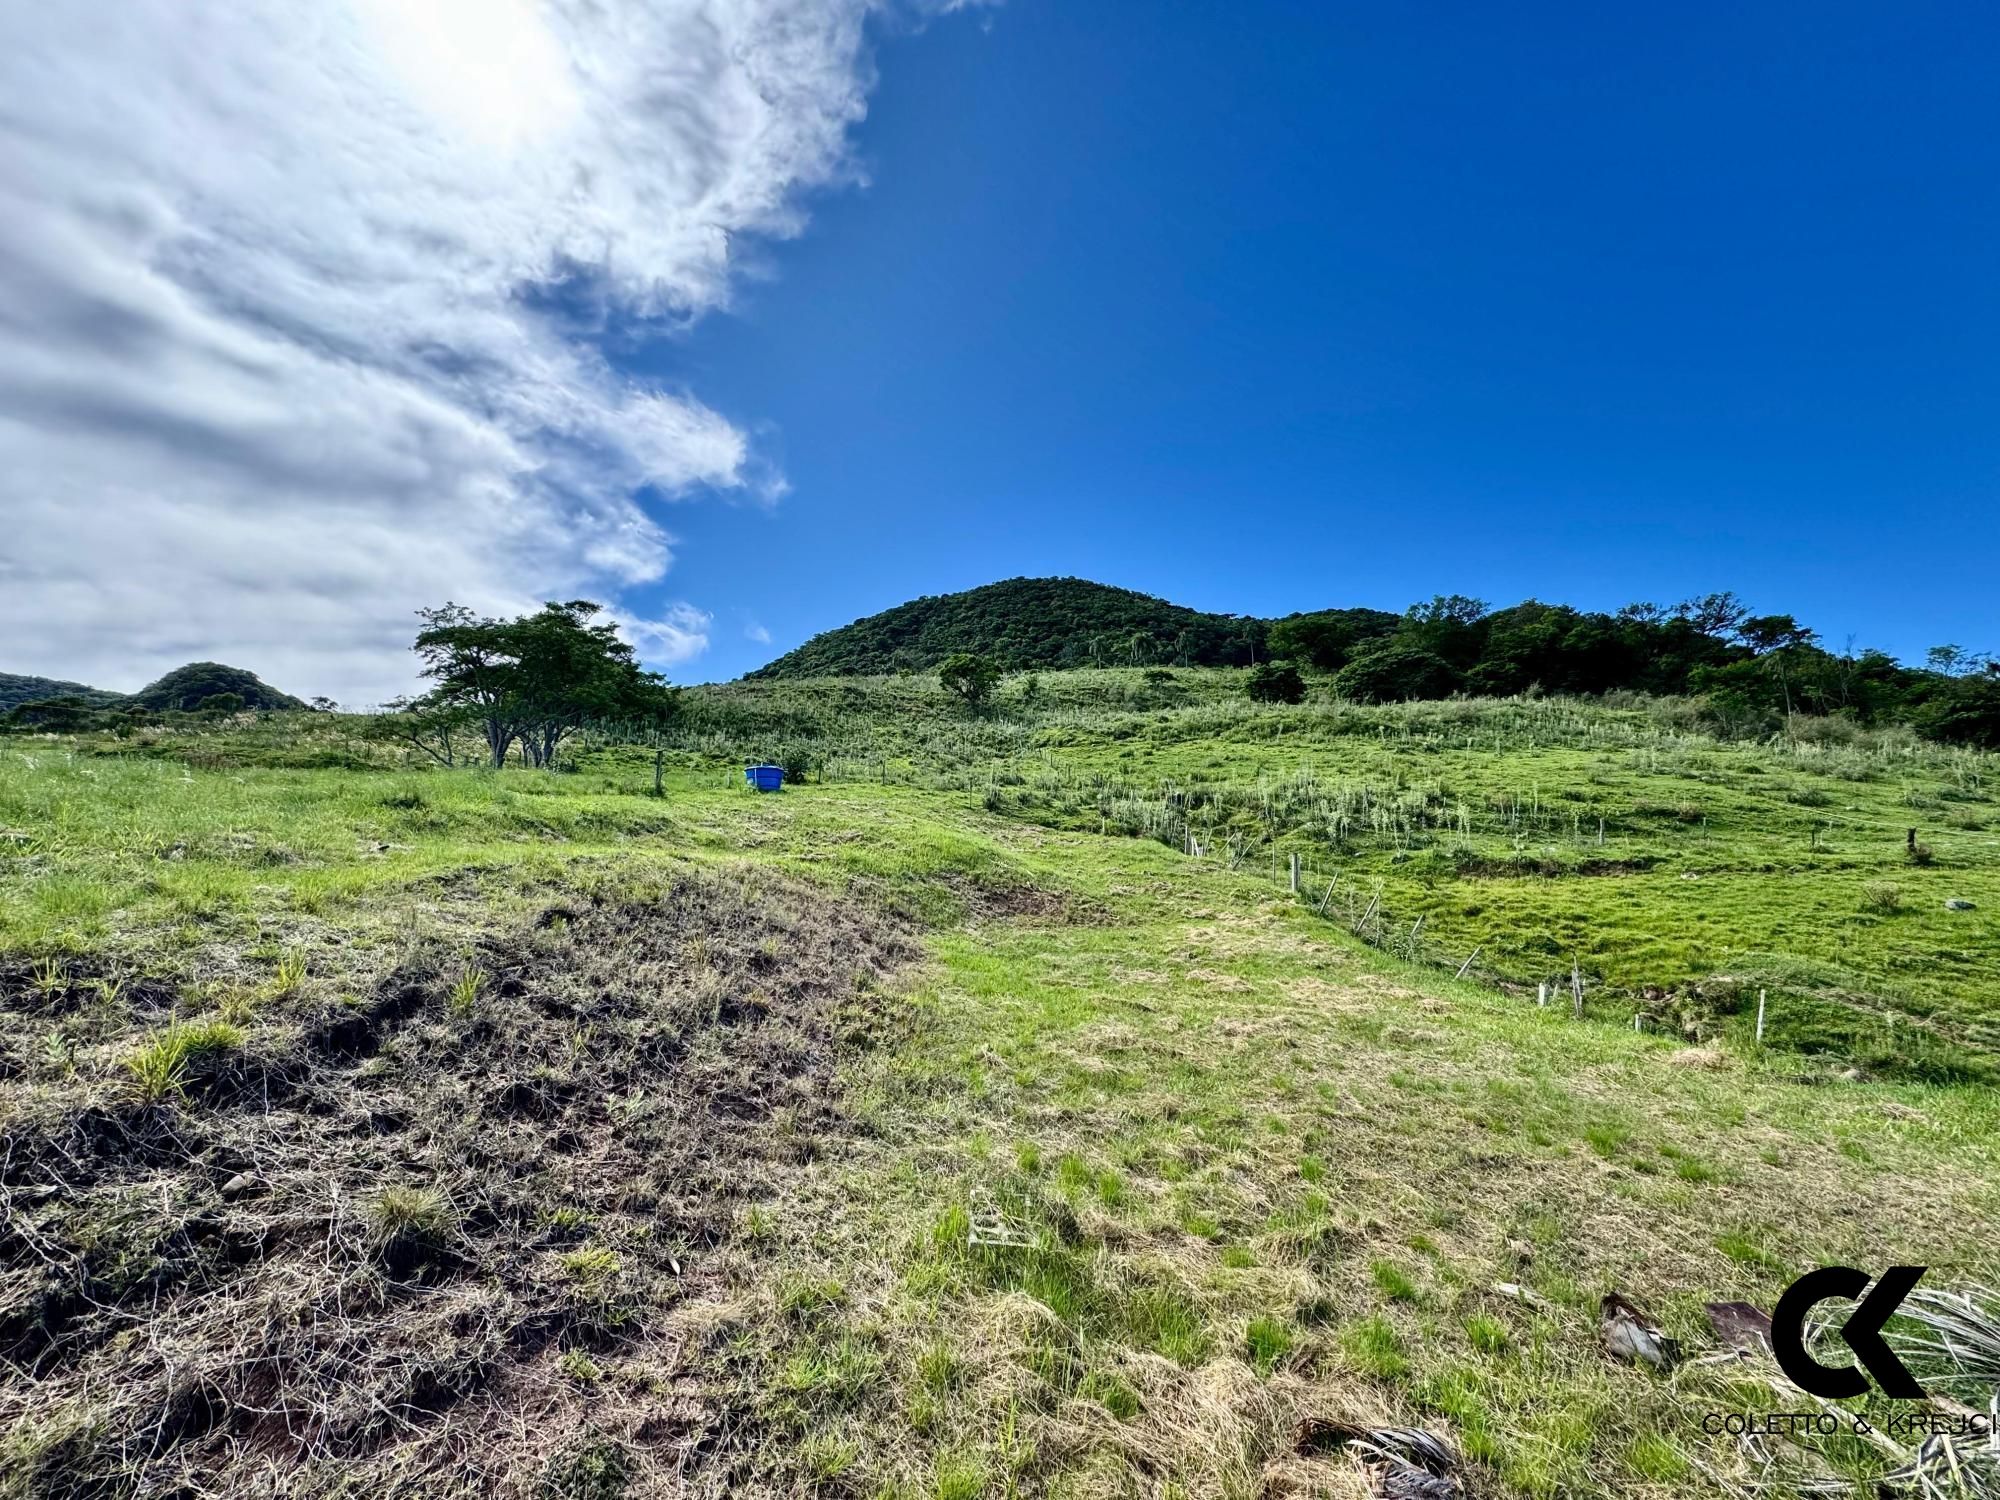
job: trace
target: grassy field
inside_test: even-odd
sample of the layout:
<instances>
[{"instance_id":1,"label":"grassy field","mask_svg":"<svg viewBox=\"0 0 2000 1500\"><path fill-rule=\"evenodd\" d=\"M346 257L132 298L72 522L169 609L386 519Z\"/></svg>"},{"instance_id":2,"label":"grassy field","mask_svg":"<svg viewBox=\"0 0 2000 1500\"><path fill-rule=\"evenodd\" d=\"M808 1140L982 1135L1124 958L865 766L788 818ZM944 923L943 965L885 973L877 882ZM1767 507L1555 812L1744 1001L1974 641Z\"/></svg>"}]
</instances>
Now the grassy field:
<instances>
[{"instance_id":1,"label":"grassy field","mask_svg":"<svg viewBox=\"0 0 2000 1500\"><path fill-rule=\"evenodd\" d=\"M708 691L712 750L778 743L839 779L895 776L983 791L987 808L1059 827L1148 837L1278 879L1300 854L1310 897L1380 946L1518 990L1584 979L1587 1003L1701 1037L1753 1027L1757 994L1768 997L1767 1041L1883 1072L1991 1079L2000 1060L2000 794L1992 756L1828 721L1800 721L1795 735L1767 742L1718 739L1685 701L1588 704L1565 700L1253 708L1242 702L1240 673L1073 672L1041 678L1031 702L1016 685L994 714L977 722L950 711L925 679L731 686Z\"/></svg>"},{"instance_id":2,"label":"grassy field","mask_svg":"<svg viewBox=\"0 0 2000 1500\"><path fill-rule=\"evenodd\" d=\"M0 1495L455 1493L1199 1496L1368 1493L1359 1461L1297 1440L1302 1419L1426 1427L1456 1446L1467 1492L1507 1496L1740 1494L1770 1475L1705 1412L1795 1407L1755 1364L1630 1368L1603 1354L1596 1303L1617 1287L1699 1351L1708 1298L1763 1303L1812 1264L1929 1263L1939 1284L1994 1278L2000 1105L1977 1075L2000 966L1989 763L1886 737L1743 746L1706 738L1671 706L1441 705L1398 710L1242 709L1218 674L1052 676L987 719L952 716L921 681L731 687L701 694L654 799L650 750L592 746L575 774L421 770L325 717L146 742L15 740L0 747L0 1056L6 1223L0 1302ZM1880 1443L1780 1444L1779 1478L1879 1475L1894 1459ZM738 756L775 753L816 764L814 779L769 798L742 789ZM1761 1050L1722 974L1785 1000ZM1574 960L1589 977L1584 1020L1532 993ZM1272 870L1293 849L1308 862L1300 898Z\"/></svg>"}]
</instances>

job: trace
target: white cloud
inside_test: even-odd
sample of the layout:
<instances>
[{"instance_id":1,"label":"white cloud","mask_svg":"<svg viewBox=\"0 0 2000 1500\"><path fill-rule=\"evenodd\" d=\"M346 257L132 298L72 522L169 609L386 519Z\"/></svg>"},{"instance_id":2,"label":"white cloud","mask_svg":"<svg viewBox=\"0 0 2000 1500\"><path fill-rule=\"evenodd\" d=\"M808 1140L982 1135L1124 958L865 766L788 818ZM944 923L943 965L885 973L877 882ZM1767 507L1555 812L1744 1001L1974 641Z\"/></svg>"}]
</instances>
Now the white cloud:
<instances>
[{"instance_id":1,"label":"white cloud","mask_svg":"<svg viewBox=\"0 0 2000 1500\"><path fill-rule=\"evenodd\" d=\"M645 660L657 667L672 666L692 659L708 649L712 614L685 603L677 603L669 608L663 618L649 620L618 614L615 622Z\"/></svg>"},{"instance_id":2,"label":"white cloud","mask_svg":"<svg viewBox=\"0 0 2000 1500\"><path fill-rule=\"evenodd\" d=\"M755 643L768 646L772 640L771 632L760 623L753 621L745 625L744 634L747 639Z\"/></svg>"},{"instance_id":3,"label":"white cloud","mask_svg":"<svg viewBox=\"0 0 2000 1500\"><path fill-rule=\"evenodd\" d=\"M249 666L291 691L373 701L407 684L412 609L449 598L493 611L659 580L671 562L670 538L640 502L714 488L773 498L784 484L737 427L686 391L644 387L618 374L553 306L574 288L621 316L684 322L725 304L737 242L799 229L798 188L842 177L846 131L864 108L863 0L235 0L71 0L9 9L0 62L0 666L126 688L195 654ZM627 624L656 665L705 648L708 617L679 605L658 621Z\"/></svg>"}]
</instances>

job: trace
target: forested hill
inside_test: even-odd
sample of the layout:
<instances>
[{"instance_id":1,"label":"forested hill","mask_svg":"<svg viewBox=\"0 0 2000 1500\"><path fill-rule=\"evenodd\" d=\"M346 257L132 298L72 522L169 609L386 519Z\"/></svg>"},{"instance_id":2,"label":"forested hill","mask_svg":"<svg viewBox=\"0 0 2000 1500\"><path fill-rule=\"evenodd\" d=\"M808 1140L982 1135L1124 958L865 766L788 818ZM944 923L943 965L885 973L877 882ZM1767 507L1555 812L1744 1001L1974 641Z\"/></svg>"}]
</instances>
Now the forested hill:
<instances>
[{"instance_id":1,"label":"forested hill","mask_svg":"<svg viewBox=\"0 0 2000 1500\"><path fill-rule=\"evenodd\" d=\"M882 674L931 668L957 651L987 655L1008 671L1167 663L1216 666L1243 665L1263 658L1264 622L1253 618L1200 612L1144 594L1076 578L1011 579L953 594L923 597L812 638L797 649L748 674L756 679Z\"/></svg>"},{"instance_id":2,"label":"forested hill","mask_svg":"<svg viewBox=\"0 0 2000 1500\"><path fill-rule=\"evenodd\" d=\"M1941 644L1922 668L1905 666L1877 650L1829 652L1814 631L1788 614L1753 616L1732 593L1709 594L1668 608L1640 602L1609 614L1531 600L1497 611L1467 596L1438 596L1399 615L1366 608L1329 609L1272 620L1203 613L1138 593L1074 578L1009 580L956 594L921 598L814 638L748 676L767 679L873 675L931 669L959 651L987 657L1004 671L1097 666L1235 666L1278 661L1324 674L1339 697L1360 702L1545 692L1592 695L1623 689L1657 695L1702 694L1718 719L1745 733L1805 715L1843 714L1862 723L1905 722L1938 739L2000 747L2000 653ZM1306 686L1295 670L1282 692L1301 697Z\"/></svg>"},{"instance_id":3,"label":"forested hill","mask_svg":"<svg viewBox=\"0 0 2000 1500\"><path fill-rule=\"evenodd\" d=\"M298 710L307 706L296 698L272 688L248 670L213 662L195 662L171 671L140 690L129 701L137 706L157 711L196 711L222 700L229 706L263 710ZM232 697L240 702L227 703Z\"/></svg>"},{"instance_id":4,"label":"forested hill","mask_svg":"<svg viewBox=\"0 0 2000 1500\"><path fill-rule=\"evenodd\" d=\"M195 662L168 672L135 694L120 694L57 679L0 673L0 727L52 731L75 730L104 720L106 714L145 716L170 713L303 710L307 704L268 685L250 671L212 662Z\"/></svg>"},{"instance_id":5,"label":"forested hill","mask_svg":"<svg viewBox=\"0 0 2000 1500\"><path fill-rule=\"evenodd\" d=\"M0 673L0 714L22 703L61 698L76 699L93 707L101 707L118 701L123 695L68 681L30 675Z\"/></svg>"}]
</instances>

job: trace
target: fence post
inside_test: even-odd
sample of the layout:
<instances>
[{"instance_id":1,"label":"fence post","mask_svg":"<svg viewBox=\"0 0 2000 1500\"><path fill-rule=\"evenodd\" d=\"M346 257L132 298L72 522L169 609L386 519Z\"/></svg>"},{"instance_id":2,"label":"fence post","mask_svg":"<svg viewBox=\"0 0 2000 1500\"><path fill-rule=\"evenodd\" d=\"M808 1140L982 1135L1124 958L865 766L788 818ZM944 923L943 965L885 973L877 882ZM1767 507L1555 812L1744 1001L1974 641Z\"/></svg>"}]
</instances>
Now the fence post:
<instances>
[{"instance_id":1,"label":"fence post","mask_svg":"<svg viewBox=\"0 0 2000 1500\"><path fill-rule=\"evenodd\" d=\"M1292 852L1290 856L1289 871L1289 889L1292 894L1297 894L1300 887L1300 855L1296 852Z\"/></svg>"},{"instance_id":2,"label":"fence post","mask_svg":"<svg viewBox=\"0 0 2000 1500\"><path fill-rule=\"evenodd\" d=\"M1538 997L1537 1002L1538 1008L1546 1008L1548 1000L1548 985L1546 980L1538 982Z\"/></svg>"},{"instance_id":3,"label":"fence post","mask_svg":"<svg viewBox=\"0 0 2000 1500\"><path fill-rule=\"evenodd\" d=\"M1767 991L1760 989L1755 1028L1755 1040L1760 1047L1764 1041Z\"/></svg>"}]
</instances>

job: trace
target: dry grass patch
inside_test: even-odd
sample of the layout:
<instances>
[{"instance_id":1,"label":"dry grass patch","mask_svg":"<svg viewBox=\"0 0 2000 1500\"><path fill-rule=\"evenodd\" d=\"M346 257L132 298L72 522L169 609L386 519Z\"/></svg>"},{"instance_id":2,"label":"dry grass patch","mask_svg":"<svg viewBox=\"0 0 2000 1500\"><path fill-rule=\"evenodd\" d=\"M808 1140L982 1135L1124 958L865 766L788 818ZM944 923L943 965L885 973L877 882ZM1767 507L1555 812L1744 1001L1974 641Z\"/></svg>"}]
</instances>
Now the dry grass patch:
<instances>
[{"instance_id":1,"label":"dry grass patch","mask_svg":"<svg viewBox=\"0 0 2000 1500\"><path fill-rule=\"evenodd\" d=\"M881 978L911 952L898 933L823 895L778 880L723 875L681 879L568 901L522 931L485 938L473 954L421 946L360 997L275 1007L248 1041L225 1023L177 1023L142 1039L127 1082L81 1078L69 1103L13 1113L4 1145L0 1347L20 1375L0 1395L4 1494L76 1496L154 1491L239 1492L279 1475L290 1495L366 1492L612 1494L697 1464L697 1485L721 1494L744 1443L700 1370L712 1329L728 1316L724 1265L740 1211L843 1128L832 1087L838 1038L868 1032ZM223 1052L246 1059L226 1074L200 1069Z\"/></svg>"}]
</instances>

